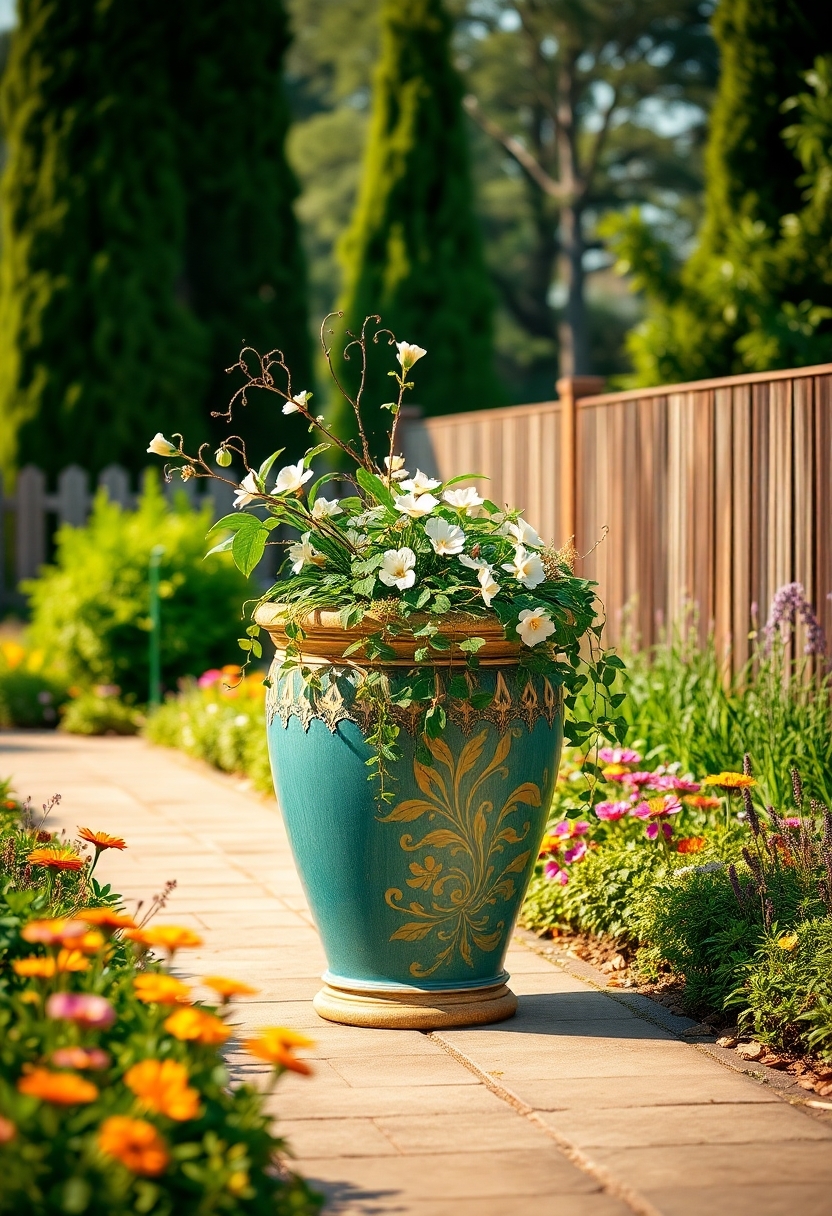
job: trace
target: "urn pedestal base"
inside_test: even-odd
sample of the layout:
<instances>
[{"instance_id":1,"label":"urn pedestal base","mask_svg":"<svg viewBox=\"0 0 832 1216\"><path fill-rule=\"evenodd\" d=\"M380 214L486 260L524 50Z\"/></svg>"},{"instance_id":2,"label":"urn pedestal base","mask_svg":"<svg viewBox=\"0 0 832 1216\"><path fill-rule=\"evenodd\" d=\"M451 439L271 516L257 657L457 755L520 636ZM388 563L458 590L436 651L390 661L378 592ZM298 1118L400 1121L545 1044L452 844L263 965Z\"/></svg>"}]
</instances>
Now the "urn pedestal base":
<instances>
[{"instance_id":1,"label":"urn pedestal base","mask_svg":"<svg viewBox=\"0 0 832 1216\"><path fill-rule=\"evenodd\" d=\"M422 1031L481 1025L504 1020L513 1016L517 1008L517 998L504 982L476 988L449 990L380 989L349 987L347 983L328 979L314 999L313 1005L319 1016L333 1022L370 1028L411 1029Z\"/></svg>"}]
</instances>

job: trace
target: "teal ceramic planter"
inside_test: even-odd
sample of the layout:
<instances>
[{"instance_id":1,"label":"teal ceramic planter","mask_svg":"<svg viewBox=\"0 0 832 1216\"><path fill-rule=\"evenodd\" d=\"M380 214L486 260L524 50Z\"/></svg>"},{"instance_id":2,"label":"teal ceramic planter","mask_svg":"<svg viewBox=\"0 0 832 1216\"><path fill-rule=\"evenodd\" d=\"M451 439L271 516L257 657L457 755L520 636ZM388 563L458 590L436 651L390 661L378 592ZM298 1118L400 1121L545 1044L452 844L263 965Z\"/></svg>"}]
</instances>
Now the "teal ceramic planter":
<instances>
[{"instance_id":1,"label":"teal ceramic planter","mask_svg":"<svg viewBox=\"0 0 832 1216\"><path fill-rule=\"evenodd\" d=\"M364 1025L435 1027L497 1020L513 1014L517 1001L506 986L505 952L542 840L562 742L560 690L546 678L521 676L512 662L484 663L477 675L478 687L493 692L492 704L478 713L466 702L443 696L449 722L441 738L430 741L430 762L416 758L415 713L399 710L401 759L390 765L392 802L379 805L367 777L369 712L355 692L365 675L361 668L321 668L323 691L310 697L297 674L280 675L275 661L267 703L268 742L275 787L294 856L325 950L329 968L315 1006L325 1018ZM386 668L392 690L407 678L402 666ZM447 666L434 670L440 696L449 673Z\"/></svg>"}]
</instances>

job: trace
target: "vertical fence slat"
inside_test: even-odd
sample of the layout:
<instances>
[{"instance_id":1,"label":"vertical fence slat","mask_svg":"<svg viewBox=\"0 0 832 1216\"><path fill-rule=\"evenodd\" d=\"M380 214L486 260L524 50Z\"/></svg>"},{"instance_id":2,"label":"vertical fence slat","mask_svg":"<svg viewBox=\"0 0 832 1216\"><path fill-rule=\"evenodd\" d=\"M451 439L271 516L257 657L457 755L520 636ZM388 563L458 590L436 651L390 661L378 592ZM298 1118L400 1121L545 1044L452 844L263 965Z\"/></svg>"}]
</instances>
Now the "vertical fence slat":
<instances>
[{"instance_id":1,"label":"vertical fence slat","mask_svg":"<svg viewBox=\"0 0 832 1216\"><path fill-rule=\"evenodd\" d=\"M45 477L42 471L34 466L29 465L21 469L17 478L15 499L16 517L15 539L16 543L16 574L18 582L35 576L39 568L45 561L46 537L45 502Z\"/></svg>"},{"instance_id":2,"label":"vertical fence slat","mask_svg":"<svg viewBox=\"0 0 832 1216\"><path fill-rule=\"evenodd\" d=\"M87 472L77 465L69 465L58 476L57 512L60 523L80 527L85 523L89 509L89 480Z\"/></svg>"},{"instance_id":3,"label":"vertical fence slat","mask_svg":"<svg viewBox=\"0 0 832 1216\"><path fill-rule=\"evenodd\" d=\"M126 509L133 505L128 474L125 469L116 464L111 464L102 470L98 478L98 485L105 490L110 501Z\"/></svg>"}]
</instances>

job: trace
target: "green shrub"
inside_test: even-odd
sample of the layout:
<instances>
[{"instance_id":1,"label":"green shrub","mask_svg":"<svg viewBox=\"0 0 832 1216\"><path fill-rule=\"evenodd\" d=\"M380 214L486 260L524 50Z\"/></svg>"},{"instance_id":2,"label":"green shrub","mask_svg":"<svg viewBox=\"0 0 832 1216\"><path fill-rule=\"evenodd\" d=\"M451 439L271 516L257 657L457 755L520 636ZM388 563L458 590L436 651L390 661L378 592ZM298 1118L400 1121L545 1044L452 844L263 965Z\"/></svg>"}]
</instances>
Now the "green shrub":
<instances>
[{"instance_id":1,"label":"green shrub","mask_svg":"<svg viewBox=\"0 0 832 1216\"><path fill-rule=\"evenodd\" d=\"M812 1050L827 1060L832 1060L832 918L808 920L797 924L792 932L785 934L776 929L767 935L752 964L748 966L743 984L731 996L730 1003L739 1007L739 1026L761 1041L799 1051Z\"/></svg>"},{"instance_id":2,"label":"green shrub","mask_svg":"<svg viewBox=\"0 0 832 1216\"><path fill-rule=\"evenodd\" d=\"M265 690L261 676L253 675L241 680L239 669L230 668L225 672L206 672L200 684L190 683L179 695L169 697L163 705L149 714L144 730L145 736L154 743L179 749L224 771L247 775L255 788L264 793L271 793L273 789L268 753L264 712Z\"/></svg>"},{"instance_id":3,"label":"green shrub","mask_svg":"<svg viewBox=\"0 0 832 1216\"><path fill-rule=\"evenodd\" d=\"M154 477L147 477L137 511L126 511L99 493L85 528L61 527L57 534L56 562L24 585L32 610L31 640L49 654L70 683L118 685L126 699L145 699L148 686L149 587L148 566L151 549L158 545L165 547L160 566L161 629L161 662L163 683L171 689L179 679L225 661L235 653L241 603L253 590L225 553L205 558L205 536L211 522L209 510L193 511L183 501L169 509Z\"/></svg>"},{"instance_id":4,"label":"green shrub","mask_svg":"<svg viewBox=\"0 0 832 1216\"><path fill-rule=\"evenodd\" d=\"M66 684L57 678L22 669L0 672L0 727L51 727L57 725L59 711L67 698Z\"/></svg>"},{"instance_id":5,"label":"green shrub","mask_svg":"<svg viewBox=\"0 0 832 1216\"><path fill-rule=\"evenodd\" d=\"M125 704L114 695L102 695L96 690L85 692L70 701L64 708L59 728L68 733L91 736L108 735L136 735L140 728L141 716L134 707Z\"/></svg>"}]
</instances>

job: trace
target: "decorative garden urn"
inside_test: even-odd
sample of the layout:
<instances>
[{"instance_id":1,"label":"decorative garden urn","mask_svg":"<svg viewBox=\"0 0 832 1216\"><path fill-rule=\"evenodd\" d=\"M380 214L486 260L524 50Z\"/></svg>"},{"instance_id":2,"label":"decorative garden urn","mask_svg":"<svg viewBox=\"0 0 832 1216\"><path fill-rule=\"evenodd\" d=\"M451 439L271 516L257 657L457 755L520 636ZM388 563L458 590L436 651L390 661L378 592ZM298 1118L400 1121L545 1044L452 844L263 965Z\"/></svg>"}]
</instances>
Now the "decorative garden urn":
<instances>
[{"instance_id":1,"label":"decorative garden urn","mask_svg":"<svg viewBox=\"0 0 832 1216\"><path fill-rule=\"evenodd\" d=\"M276 647L266 704L269 751L276 793L300 876L327 955L328 969L313 1005L323 1018L359 1026L427 1029L488 1023L511 1017L518 1006L503 965L507 946L541 846L562 743L562 694L557 683L519 668L519 644L506 640L499 620L460 616L443 618L442 630L455 644L470 636L484 639L474 671L456 646L417 665L414 638L385 638L397 656L382 663L343 653L350 644L383 628L383 620L367 615L359 626L345 631L337 611L315 611L300 622L306 637L299 644L305 668L316 669L321 687L311 691L297 669L281 673L287 643L285 607L268 603L257 610L255 621L269 633ZM415 667L435 680L437 702L446 710L446 726L439 738L427 739L420 732L421 705L395 705L391 698L412 679ZM368 741L382 713L399 726L398 759L389 762L384 784L393 798L380 801L377 782L367 779L375 747ZM476 710L468 698L449 695L449 679L462 675L472 692L491 692L488 707ZM368 697L363 686L370 669L381 673L388 698Z\"/></svg>"}]
</instances>

